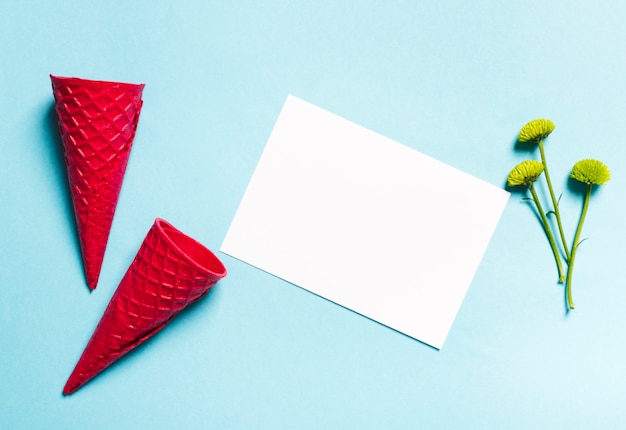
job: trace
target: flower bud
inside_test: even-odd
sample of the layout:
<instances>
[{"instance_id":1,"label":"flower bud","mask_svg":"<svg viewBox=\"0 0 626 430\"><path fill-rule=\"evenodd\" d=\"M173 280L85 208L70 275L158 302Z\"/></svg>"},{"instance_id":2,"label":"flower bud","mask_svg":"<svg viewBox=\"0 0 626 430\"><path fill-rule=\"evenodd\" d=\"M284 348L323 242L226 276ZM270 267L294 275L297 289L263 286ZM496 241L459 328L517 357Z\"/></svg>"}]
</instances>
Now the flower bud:
<instances>
[{"instance_id":1,"label":"flower bud","mask_svg":"<svg viewBox=\"0 0 626 430\"><path fill-rule=\"evenodd\" d=\"M584 159L577 162L573 167L570 176L577 181L591 185L603 185L611 179L610 171L606 165L600 161L593 159Z\"/></svg>"},{"instance_id":2,"label":"flower bud","mask_svg":"<svg viewBox=\"0 0 626 430\"><path fill-rule=\"evenodd\" d=\"M537 180L545 168L541 162L534 160L526 160L514 167L509 174L507 182L509 186L529 186Z\"/></svg>"},{"instance_id":3,"label":"flower bud","mask_svg":"<svg viewBox=\"0 0 626 430\"><path fill-rule=\"evenodd\" d=\"M555 128L555 126L553 122L547 119L537 119L527 123L527 124L523 126L519 133L518 138L518 142L534 142L545 139Z\"/></svg>"}]
</instances>

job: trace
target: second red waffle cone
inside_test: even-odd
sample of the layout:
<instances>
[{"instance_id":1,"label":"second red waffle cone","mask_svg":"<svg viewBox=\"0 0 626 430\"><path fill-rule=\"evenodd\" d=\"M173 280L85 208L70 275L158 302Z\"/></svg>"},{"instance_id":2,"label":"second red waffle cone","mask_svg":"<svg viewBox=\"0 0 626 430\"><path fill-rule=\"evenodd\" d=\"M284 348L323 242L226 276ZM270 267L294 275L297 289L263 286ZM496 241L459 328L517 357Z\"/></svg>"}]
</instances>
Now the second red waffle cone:
<instances>
[{"instance_id":1,"label":"second red waffle cone","mask_svg":"<svg viewBox=\"0 0 626 430\"><path fill-rule=\"evenodd\" d=\"M215 283L226 275L226 269L216 256L201 244L184 234L162 219L157 219L147 235L136 256L119 285L62 392L67 395L72 393L118 359L161 330L174 316L206 294Z\"/></svg>"}]
</instances>

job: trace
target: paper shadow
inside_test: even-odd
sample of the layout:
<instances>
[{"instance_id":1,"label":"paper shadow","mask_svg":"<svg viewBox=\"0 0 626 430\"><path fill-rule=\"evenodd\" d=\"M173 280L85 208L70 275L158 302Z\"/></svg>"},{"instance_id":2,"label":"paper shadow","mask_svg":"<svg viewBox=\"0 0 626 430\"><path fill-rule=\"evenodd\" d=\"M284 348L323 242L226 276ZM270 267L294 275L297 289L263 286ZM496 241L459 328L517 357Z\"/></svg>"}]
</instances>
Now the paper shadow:
<instances>
[{"instance_id":1,"label":"paper shadow","mask_svg":"<svg viewBox=\"0 0 626 430\"><path fill-rule=\"evenodd\" d=\"M67 230L71 232L78 264L83 268L82 256L78 234L75 221L73 203L68 184L69 184L62 140L59 132L58 119L54 106L54 102L50 104L45 111L42 127L45 138L43 141L43 151L49 155L56 184L59 190L62 190L62 205L67 223ZM89 289L85 281L85 286Z\"/></svg>"}]
</instances>

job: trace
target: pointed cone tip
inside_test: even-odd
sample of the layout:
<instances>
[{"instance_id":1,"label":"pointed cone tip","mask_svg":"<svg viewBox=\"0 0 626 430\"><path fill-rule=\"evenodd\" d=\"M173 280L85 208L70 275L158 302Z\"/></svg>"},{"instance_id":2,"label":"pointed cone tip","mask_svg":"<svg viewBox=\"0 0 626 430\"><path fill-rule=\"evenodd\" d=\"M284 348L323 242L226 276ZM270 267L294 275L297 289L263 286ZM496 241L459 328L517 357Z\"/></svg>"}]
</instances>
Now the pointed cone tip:
<instances>
[{"instance_id":1,"label":"pointed cone tip","mask_svg":"<svg viewBox=\"0 0 626 430\"><path fill-rule=\"evenodd\" d=\"M104 254L102 256L98 256L96 261L92 258L87 258L83 257L83 264L85 273L86 281L91 292L97 287L101 270Z\"/></svg>"},{"instance_id":2,"label":"pointed cone tip","mask_svg":"<svg viewBox=\"0 0 626 430\"><path fill-rule=\"evenodd\" d=\"M66 383L63 389L63 395L66 396L70 395L77 391L82 385L83 384L76 384L73 380L73 374L72 374Z\"/></svg>"}]
</instances>

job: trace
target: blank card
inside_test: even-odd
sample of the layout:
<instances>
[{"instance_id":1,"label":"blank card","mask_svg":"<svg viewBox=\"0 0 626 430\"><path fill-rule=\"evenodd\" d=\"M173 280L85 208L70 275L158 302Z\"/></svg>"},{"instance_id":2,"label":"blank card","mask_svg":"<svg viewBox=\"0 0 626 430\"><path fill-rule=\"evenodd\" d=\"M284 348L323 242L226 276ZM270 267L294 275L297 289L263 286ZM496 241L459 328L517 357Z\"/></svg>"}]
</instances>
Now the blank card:
<instances>
[{"instance_id":1,"label":"blank card","mask_svg":"<svg viewBox=\"0 0 626 430\"><path fill-rule=\"evenodd\" d=\"M221 251L249 264L436 348L441 348L508 200L510 193L295 97L289 95L281 112L222 245Z\"/></svg>"}]
</instances>

